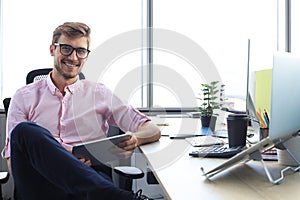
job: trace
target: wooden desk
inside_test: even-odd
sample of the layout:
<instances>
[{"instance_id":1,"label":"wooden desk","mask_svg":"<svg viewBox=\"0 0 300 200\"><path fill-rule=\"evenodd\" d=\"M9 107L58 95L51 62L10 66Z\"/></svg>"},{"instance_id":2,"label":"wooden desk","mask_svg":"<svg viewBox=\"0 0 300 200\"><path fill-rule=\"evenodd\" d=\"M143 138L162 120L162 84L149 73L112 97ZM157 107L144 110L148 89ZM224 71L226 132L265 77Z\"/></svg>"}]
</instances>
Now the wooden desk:
<instances>
[{"instance_id":1,"label":"wooden desk","mask_svg":"<svg viewBox=\"0 0 300 200\"><path fill-rule=\"evenodd\" d=\"M286 176L281 185L274 185L270 183L260 162L254 161L239 164L227 170L216 175L208 181L202 174L200 167L204 167L205 170L209 170L225 160L223 159L196 158L189 157L188 152L195 148L190 146L185 140L180 139L172 140L163 135L159 142L141 146L140 148L152 168L155 175L162 187L168 199L176 200L211 199L241 199L245 200L250 199L270 199L275 200L299 198L300 194L299 186L300 182L300 173L292 173ZM266 163L274 178L279 177L279 172L282 167L272 160Z\"/></svg>"}]
</instances>

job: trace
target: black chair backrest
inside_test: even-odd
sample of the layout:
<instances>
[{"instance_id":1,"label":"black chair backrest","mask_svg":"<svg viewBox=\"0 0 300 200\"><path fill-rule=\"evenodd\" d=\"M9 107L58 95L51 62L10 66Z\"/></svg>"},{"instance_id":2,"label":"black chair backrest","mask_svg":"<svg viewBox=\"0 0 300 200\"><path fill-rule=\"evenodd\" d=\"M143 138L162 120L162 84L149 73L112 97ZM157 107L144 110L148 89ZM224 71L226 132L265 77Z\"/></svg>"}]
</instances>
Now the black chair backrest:
<instances>
[{"instance_id":1,"label":"black chair backrest","mask_svg":"<svg viewBox=\"0 0 300 200\"><path fill-rule=\"evenodd\" d=\"M43 69L38 69L30 71L27 75L26 78L26 84L29 84L42 79L45 79L52 70L52 68L41 68ZM79 77L79 79L85 79L84 73L80 72Z\"/></svg>"},{"instance_id":2,"label":"black chair backrest","mask_svg":"<svg viewBox=\"0 0 300 200\"><path fill-rule=\"evenodd\" d=\"M6 116L7 116L9 106L11 99L12 98L5 98L3 101L4 108Z\"/></svg>"}]
</instances>

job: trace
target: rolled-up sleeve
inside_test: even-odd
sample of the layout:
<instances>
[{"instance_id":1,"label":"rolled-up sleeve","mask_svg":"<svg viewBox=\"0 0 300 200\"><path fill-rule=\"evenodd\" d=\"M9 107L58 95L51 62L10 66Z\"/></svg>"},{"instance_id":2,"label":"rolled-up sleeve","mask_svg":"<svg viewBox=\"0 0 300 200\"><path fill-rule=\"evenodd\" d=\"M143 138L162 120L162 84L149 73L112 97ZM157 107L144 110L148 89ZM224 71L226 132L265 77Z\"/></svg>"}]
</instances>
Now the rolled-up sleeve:
<instances>
[{"instance_id":1,"label":"rolled-up sleeve","mask_svg":"<svg viewBox=\"0 0 300 200\"><path fill-rule=\"evenodd\" d=\"M99 97L100 99L101 100L97 102L101 102L106 101L105 105L110 105L108 109L109 110L108 123L111 125L115 125L122 129L124 131L136 132L139 127L145 122L150 120L150 118L142 113L132 106L122 101L119 97L114 94L107 88L103 85L99 85L102 87L105 87L100 89L101 93Z\"/></svg>"}]
</instances>

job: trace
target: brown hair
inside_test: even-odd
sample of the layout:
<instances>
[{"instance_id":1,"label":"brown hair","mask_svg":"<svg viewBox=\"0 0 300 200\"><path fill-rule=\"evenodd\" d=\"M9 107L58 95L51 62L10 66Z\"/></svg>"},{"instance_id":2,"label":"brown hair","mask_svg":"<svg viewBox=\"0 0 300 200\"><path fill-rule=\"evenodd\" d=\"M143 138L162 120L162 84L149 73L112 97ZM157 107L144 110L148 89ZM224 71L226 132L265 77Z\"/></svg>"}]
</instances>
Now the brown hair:
<instances>
[{"instance_id":1,"label":"brown hair","mask_svg":"<svg viewBox=\"0 0 300 200\"><path fill-rule=\"evenodd\" d=\"M91 30L90 29L86 24L78 22L65 22L65 23L59 26L55 29L53 33L52 44L56 43L59 39L62 34L67 37L70 38L74 38L85 37L87 38L88 46L89 48L90 40L90 34Z\"/></svg>"}]
</instances>

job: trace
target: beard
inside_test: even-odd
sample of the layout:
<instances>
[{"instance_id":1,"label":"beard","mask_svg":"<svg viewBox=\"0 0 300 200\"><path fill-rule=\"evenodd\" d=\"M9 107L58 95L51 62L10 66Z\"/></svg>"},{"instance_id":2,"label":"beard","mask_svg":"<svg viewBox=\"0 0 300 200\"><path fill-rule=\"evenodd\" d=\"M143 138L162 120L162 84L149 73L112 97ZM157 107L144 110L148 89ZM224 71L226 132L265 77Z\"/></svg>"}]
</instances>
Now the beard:
<instances>
[{"instance_id":1,"label":"beard","mask_svg":"<svg viewBox=\"0 0 300 200\"><path fill-rule=\"evenodd\" d=\"M60 64L60 65L57 63L54 65L59 74L66 80L72 79L76 77L77 77L80 72L79 70L76 74L65 73L63 70L63 66L62 68L63 63Z\"/></svg>"}]
</instances>

